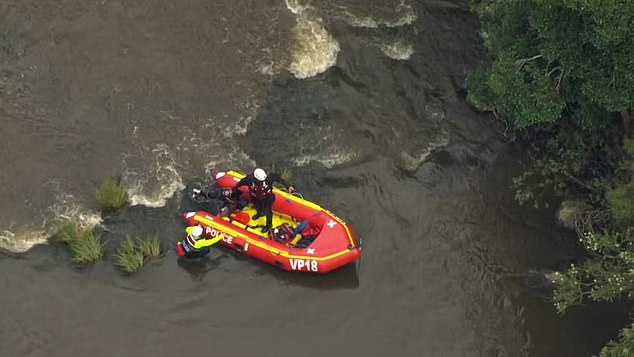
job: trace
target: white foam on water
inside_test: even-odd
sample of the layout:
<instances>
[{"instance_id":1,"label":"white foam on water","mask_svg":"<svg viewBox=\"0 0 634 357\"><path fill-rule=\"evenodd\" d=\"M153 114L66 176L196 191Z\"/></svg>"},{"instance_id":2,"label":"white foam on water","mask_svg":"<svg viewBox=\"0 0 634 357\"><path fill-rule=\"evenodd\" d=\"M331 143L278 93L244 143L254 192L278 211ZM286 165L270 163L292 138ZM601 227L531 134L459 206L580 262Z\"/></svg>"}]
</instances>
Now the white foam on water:
<instances>
[{"instance_id":1,"label":"white foam on water","mask_svg":"<svg viewBox=\"0 0 634 357\"><path fill-rule=\"evenodd\" d=\"M256 162L252 159L243 151L236 146L233 146L230 152L216 153L212 154L208 159L208 162L205 166L205 174L209 177L213 172L218 171L230 170L231 169L240 171L240 169L244 170L256 166Z\"/></svg>"},{"instance_id":2,"label":"white foam on water","mask_svg":"<svg viewBox=\"0 0 634 357\"><path fill-rule=\"evenodd\" d=\"M331 153L313 154L305 155L295 158L291 160L296 166L300 167L308 165L311 162L317 162L321 164L325 167L330 168L348 162L352 160L356 157L355 153L349 152L336 151Z\"/></svg>"},{"instance_id":3,"label":"white foam on water","mask_svg":"<svg viewBox=\"0 0 634 357\"><path fill-rule=\"evenodd\" d=\"M362 17L357 17L352 14L348 12L345 12L344 15L348 24L354 27L367 28L377 28L379 25L377 21L371 17L370 16Z\"/></svg>"},{"instance_id":4,"label":"white foam on water","mask_svg":"<svg viewBox=\"0 0 634 357\"><path fill-rule=\"evenodd\" d=\"M243 114L236 120L229 125L226 126L222 131L224 139L233 137L237 135L245 135L248 130L249 125L257 116L260 106L259 102L253 97L249 97L246 101L241 111Z\"/></svg>"},{"instance_id":5,"label":"white foam on water","mask_svg":"<svg viewBox=\"0 0 634 357\"><path fill-rule=\"evenodd\" d=\"M56 203L49 208L49 216L53 218L51 221L55 222L59 219L67 219L77 223L82 229L89 229L101 225L102 221L100 213L88 210L81 205L71 194L61 194L57 196ZM49 233L51 236L54 232L50 231Z\"/></svg>"},{"instance_id":6,"label":"white foam on water","mask_svg":"<svg viewBox=\"0 0 634 357\"><path fill-rule=\"evenodd\" d=\"M228 126L222 131L224 138L229 138L233 137L237 135L245 135L248 129L249 124L256 118L252 115L242 115L231 125Z\"/></svg>"},{"instance_id":7,"label":"white foam on water","mask_svg":"<svg viewBox=\"0 0 634 357\"><path fill-rule=\"evenodd\" d=\"M149 207L162 207L176 192L185 188L180 174L176 168L176 163L167 146L163 144L159 144L151 151L156 160L143 168L148 168L151 173L138 171L133 169L126 169L124 173L124 177L123 181L127 187L127 191L131 205L141 205Z\"/></svg>"},{"instance_id":8,"label":"white foam on water","mask_svg":"<svg viewBox=\"0 0 634 357\"><path fill-rule=\"evenodd\" d=\"M432 153L436 149L447 146L450 138L448 133L443 130L439 134L436 138L428 143L425 147L415 152L410 153L403 151L401 153L402 167L409 171L414 171L418 169Z\"/></svg>"},{"instance_id":9,"label":"white foam on water","mask_svg":"<svg viewBox=\"0 0 634 357\"><path fill-rule=\"evenodd\" d=\"M294 14L296 15L300 15L306 11L307 10L312 8L310 4L311 0L285 0L286 5L289 10Z\"/></svg>"},{"instance_id":10,"label":"white foam on water","mask_svg":"<svg viewBox=\"0 0 634 357\"><path fill-rule=\"evenodd\" d=\"M285 71L288 66L288 59L280 58L281 59L275 58L270 49L264 49L266 55L262 58L256 61L255 66L255 70L260 74L271 78Z\"/></svg>"},{"instance_id":11,"label":"white foam on water","mask_svg":"<svg viewBox=\"0 0 634 357\"><path fill-rule=\"evenodd\" d=\"M48 239L45 231L36 229L24 229L17 233L7 230L0 232L0 249L9 251L15 253L23 253L29 250L35 245L46 244Z\"/></svg>"},{"instance_id":12,"label":"white foam on water","mask_svg":"<svg viewBox=\"0 0 634 357\"><path fill-rule=\"evenodd\" d=\"M288 69L296 78L302 79L311 77L324 72L329 68L336 64L337 56L340 49L340 45L325 28L322 23L322 19L309 13L311 8L309 3L303 4L297 0L286 0L286 4L290 11L297 15L297 22L293 30L294 36L294 43L291 47L290 62Z\"/></svg>"},{"instance_id":13,"label":"white foam on water","mask_svg":"<svg viewBox=\"0 0 634 357\"><path fill-rule=\"evenodd\" d=\"M288 69L297 78L302 79L311 77L324 72L336 63L338 53L340 49L339 44L328 32L325 28L319 21L308 19L300 16L294 29L295 37L295 44L291 51L291 62Z\"/></svg>"},{"instance_id":14,"label":"white foam on water","mask_svg":"<svg viewBox=\"0 0 634 357\"><path fill-rule=\"evenodd\" d=\"M271 76L273 76L279 73L280 66L278 65L273 61L258 61L258 63L256 64L258 72L264 75Z\"/></svg>"},{"instance_id":15,"label":"white foam on water","mask_svg":"<svg viewBox=\"0 0 634 357\"><path fill-rule=\"evenodd\" d=\"M399 39L392 44L385 44L381 45L381 49L384 54L393 59L398 60L409 60L414 51L413 45L404 41Z\"/></svg>"},{"instance_id":16,"label":"white foam on water","mask_svg":"<svg viewBox=\"0 0 634 357\"><path fill-rule=\"evenodd\" d=\"M47 243L49 238L55 233L56 227L56 222L61 219L67 219L77 223L81 228L86 229L97 227L103 222L100 214L96 212L88 210L78 203L72 195L68 194L58 194L54 204L48 208L48 213L42 216L40 226L35 226L13 227L0 232L0 248L15 253L23 253L29 250L34 246Z\"/></svg>"},{"instance_id":17,"label":"white foam on water","mask_svg":"<svg viewBox=\"0 0 634 357\"><path fill-rule=\"evenodd\" d=\"M371 16L358 17L351 13L347 10L343 12L346 22L353 27L370 28L377 28L380 26L384 26L392 28L409 25L415 22L417 18L417 15L412 5L406 3L406 0L402 0L395 8L395 13L397 17L393 19L377 19Z\"/></svg>"}]
</instances>

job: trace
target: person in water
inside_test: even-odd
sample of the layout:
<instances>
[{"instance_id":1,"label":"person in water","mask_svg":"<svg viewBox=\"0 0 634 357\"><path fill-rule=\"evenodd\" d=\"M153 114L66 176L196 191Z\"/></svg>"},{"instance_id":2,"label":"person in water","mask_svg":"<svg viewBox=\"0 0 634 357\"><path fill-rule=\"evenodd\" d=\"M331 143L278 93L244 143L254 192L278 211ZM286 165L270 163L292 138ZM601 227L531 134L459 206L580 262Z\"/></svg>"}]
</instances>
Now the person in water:
<instances>
[{"instance_id":1,"label":"person in water","mask_svg":"<svg viewBox=\"0 0 634 357\"><path fill-rule=\"evenodd\" d=\"M213 238L206 238L203 234L203 227L199 225L195 226L190 226L185 229L187 235L185 239L188 248L184 248L186 251L188 256L193 257L201 257L205 255L209 252L209 247L217 242L223 238L223 234Z\"/></svg>"},{"instance_id":2,"label":"person in water","mask_svg":"<svg viewBox=\"0 0 634 357\"><path fill-rule=\"evenodd\" d=\"M253 173L246 176L235 185L233 189L232 199L239 201L241 193L239 188L243 186L248 186L251 200L257 212L253 217L254 220L266 215L266 225L262 228L261 232L268 232L272 226L272 208L275 198L272 189L273 183L278 182L282 184L287 188L289 193L295 192L295 188L291 185L279 175L275 173L271 173L267 174L262 168L256 168Z\"/></svg>"}]
</instances>

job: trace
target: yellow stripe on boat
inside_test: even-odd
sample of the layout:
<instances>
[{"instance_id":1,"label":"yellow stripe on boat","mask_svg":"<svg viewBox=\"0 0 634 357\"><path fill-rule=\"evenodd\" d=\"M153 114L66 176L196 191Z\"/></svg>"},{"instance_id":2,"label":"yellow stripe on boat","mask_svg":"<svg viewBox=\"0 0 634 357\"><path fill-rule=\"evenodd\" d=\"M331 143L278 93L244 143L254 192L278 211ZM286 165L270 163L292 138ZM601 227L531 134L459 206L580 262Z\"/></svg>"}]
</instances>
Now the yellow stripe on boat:
<instances>
[{"instance_id":1,"label":"yellow stripe on boat","mask_svg":"<svg viewBox=\"0 0 634 357\"><path fill-rule=\"evenodd\" d=\"M203 224L214 228L220 231L229 233L234 236L242 238L250 244L266 250L275 255L280 255L285 258L308 259L312 260L323 261L331 259L347 253L350 250L343 250L324 257L305 256L305 255L300 256L291 254L285 251L281 251L266 244L261 241L251 238L243 233L219 224L214 221L197 214L194 217L195 220Z\"/></svg>"},{"instance_id":2,"label":"yellow stripe on boat","mask_svg":"<svg viewBox=\"0 0 634 357\"><path fill-rule=\"evenodd\" d=\"M316 204L296 196L284 191L280 190L276 188L273 188L273 191L283 197L295 202L302 204L318 211L322 211L322 207ZM234 176L241 179L247 175L245 175L236 171L228 171L227 174Z\"/></svg>"},{"instance_id":3,"label":"yellow stripe on boat","mask_svg":"<svg viewBox=\"0 0 634 357\"><path fill-rule=\"evenodd\" d=\"M351 245L355 245L354 241L346 223L344 222L332 212L316 204L291 194L274 188L273 190L278 194L286 198L309 207L318 211L322 211L326 213L334 219L340 224L344 227L347 236ZM226 173L241 179L247 175L231 170Z\"/></svg>"}]
</instances>

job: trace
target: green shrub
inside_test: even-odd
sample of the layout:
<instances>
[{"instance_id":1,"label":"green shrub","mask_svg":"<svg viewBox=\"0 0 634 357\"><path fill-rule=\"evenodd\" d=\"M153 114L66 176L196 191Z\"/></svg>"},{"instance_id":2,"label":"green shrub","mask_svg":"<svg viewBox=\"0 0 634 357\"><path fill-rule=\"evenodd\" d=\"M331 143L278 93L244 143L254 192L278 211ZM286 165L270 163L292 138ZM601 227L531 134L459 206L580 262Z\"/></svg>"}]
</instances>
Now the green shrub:
<instances>
[{"instance_id":1,"label":"green shrub","mask_svg":"<svg viewBox=\"0 0 634 357\"><path fill-rule=\"evenodd\" d=\"M626 228L634 225L634 182L630 182L630 183L618 186L613 189L608 191L606 195L611 212L617 225L622 228Z\"/></svg>"},{"instance_id":2,"label":"green shrub","mask_svg":"<svg viewBox=\"0 0 634 357\"><path fill-rule=\"evenodd\" d=\"M128 195L125 189L119 180L108 179L100 188L96 193L96 198L101 208L102 212L106 213L115 211L125 206L128 201Z\"/></svg>"},{"instance_id":3,"label":"green shrub","mask_svg":"<svg viewBox=\"0 0 634 357\"><path fill-rule=\"evenodd\" d=\"M96 261L103 256L103 245L97 235L96 235L91 231L80 235L70 241L69 245L71 254L71 261L77 265L82 265Z\"/></svg>"},{"instance_id":4,"label":"green shrub","mask_svg":"<svg viewBox=\"0 0 634 357\"><path fill-rule=\"evenodd\" d=\"M568 307L581 303L583 294L581 282L579 278L579 272L573 266L569 270L563 273L557 272L553 273L550 277L552 282L555 286L553 299L556 310L559 314L563 314Z\"/></svg>"},{"instance_id":5,"label":"green shrub","mask_svg":"<svg viewBox=\"0 0 634 357\"><path fill-rule=\"evenodd\" d=\"M618 341L610 341L607 345L602 348L600 355L602 357L624 356L628 356L634 353L634 323L629 326L624 328L620 332Z\"/></svg>"},{"instance_id":6,"label":"green shrub","mask_svg":"<svg viewBox=\"0 0 634 357\"><path fill-rule=\"evenodd\" d=\"M467 75L466 84L469 89L467 99L474 106L481 110L488 111L493 111L495 108L493 103L495 102L495 95L489 85L489 78L491 74L490 64L485 62L481 64L472 72Z\"/></svg>"},{"instance_id":7,"label":"green shrub","mask_svg":"<svg viewBox=\"0 0 634 357\"><path fill-rule=\"evenodd\" d=\"M133 239L128 235L122 242L115 255L115 264L120 268L127 273L135 273L143 266L144 262L144 256L142 251L138 248Z\"/></svg>"},{"instance_id":8,"label":"green shrub","mask_svg":"<svg viewBox=\"0 0 634 357\"><path fill-rule=\"evenodd\" d=\"M624 161L622 165L623 170L630 176L630 179L634 179L634 140L628 139L624 139L624 149L627 157Z\"/></svg>"}]
</instances>

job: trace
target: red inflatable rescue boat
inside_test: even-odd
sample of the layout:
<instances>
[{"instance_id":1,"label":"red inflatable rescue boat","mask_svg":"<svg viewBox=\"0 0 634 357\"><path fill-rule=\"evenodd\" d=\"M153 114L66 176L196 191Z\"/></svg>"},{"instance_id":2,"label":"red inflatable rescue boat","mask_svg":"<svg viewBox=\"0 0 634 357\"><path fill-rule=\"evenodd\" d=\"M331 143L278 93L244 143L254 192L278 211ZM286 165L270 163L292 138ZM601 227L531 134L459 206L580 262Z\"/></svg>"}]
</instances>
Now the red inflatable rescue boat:
<instances>
[{"instance_id":1,"label":"red inflatable rescue boat","mask_svg":"<svg viewBox=\"0 0 634 357\"><path fill-rule=\"evenodd\" d=\"M200 225L204 228L204 239L220 239L219 243L234 250L289 271L320 273L326 273L360 259L361 248L351 228L342 220L331 212L309 201L278 189L274 189L275 199L273 206L273 220L272 229L267 233L262 233L260 228L266 221L265 216L254 220L255 210L251 203L227 216L221 214L215 215L205 211L185 212L183 216L188 226ZM224 189L231 189L245 175L235 171L214 173L215 184ZM249 200L248 187L241 187L244 199ZM180 256L185 253L183 247L186 243L185 239L178 247Z\"/></svg>"}]
</instances>

